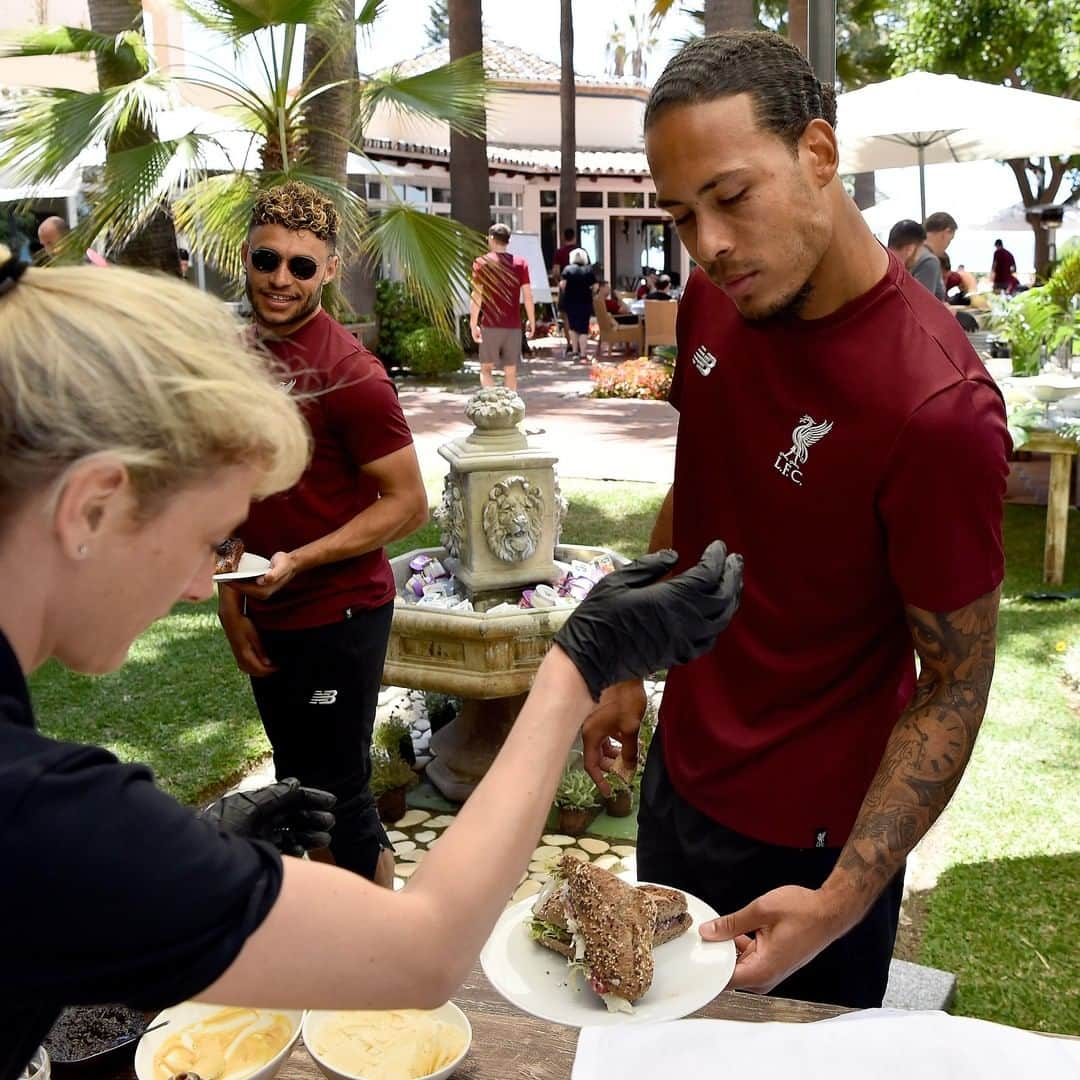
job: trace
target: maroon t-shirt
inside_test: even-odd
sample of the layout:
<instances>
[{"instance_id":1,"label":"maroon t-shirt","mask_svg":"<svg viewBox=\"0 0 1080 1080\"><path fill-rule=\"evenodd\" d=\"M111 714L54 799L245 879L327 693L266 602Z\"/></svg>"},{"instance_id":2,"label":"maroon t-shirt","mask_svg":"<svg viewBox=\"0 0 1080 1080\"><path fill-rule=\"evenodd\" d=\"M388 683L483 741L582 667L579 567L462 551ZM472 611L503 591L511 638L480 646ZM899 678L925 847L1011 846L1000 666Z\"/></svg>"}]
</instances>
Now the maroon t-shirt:
<instances>
[{"instance_id":1,"label":"maroon t-shirt","mask_svg":"<svg viewBox=\"0 0 1080 1080\"><path fill-rule=\"evenodd\" d=\"M520 328L520 296L522 287L530 284L530 276L526 260L507 251L497 252L491 251L474 261L472 269L474 284L481 296L480 326L508 329Z\"/></svg>"},{"instance_id":2,"label":"maroon t-shirt","mask_svg":"<svg viewBox=\"0 0 1080 1080\"><path fill-rule=\"evenodd\" d=\"M730 829L766 842L798 847L843 845L895 723L910 702L915 684L914 652L904 605L945 613L964 606L998 586L1004 571L1001 524L1009 442L1001 396L953 316L891 256L887 273L870 291L825 318L767 327L742 320L732 302L698 270L691 275L678 314L678 356L671 399L680 412L675 473L673 544L685 568L717 537L745 556L744 590L739 613L708 655L670 672L659 727L674 788L691 804Z\"/></svg>"},{"instance_id":3,"label":"maroon t-shirt","mask_svg":"<svg viewBox=\"0 0 1080 1080\"><path fill-rule=\"evenodd\" d=\"M392 384L379 360L322 310L289 338L264 342L295 378L292 393L314 394L302 406L313 437L313 457L295 488L253 504L248 519L238 532L249 551L269 557L279 550L290 551L334 532L378 499L378 484L360 468L409 445L413 441ZM343 561L323 565L299 574L266 602L247 598L247 611L258 627L268 629L299 629L327 625L344 618L347 609L370 609L391 601L395 593L392 572L382 548Z\"/></svg>"},{"instance_id":4,"label":"maroon t-shirt","mask_svg":"<svg viewBox=\"0 0 1080 1080\"><path fill-rule=\"evenodd\" d=\"M992 259L991 278L994 283L1005 283L1010 279L1015 269L1015 259L1011 252L1003 248L995 248Z\"/></svg>"}]
</instances>

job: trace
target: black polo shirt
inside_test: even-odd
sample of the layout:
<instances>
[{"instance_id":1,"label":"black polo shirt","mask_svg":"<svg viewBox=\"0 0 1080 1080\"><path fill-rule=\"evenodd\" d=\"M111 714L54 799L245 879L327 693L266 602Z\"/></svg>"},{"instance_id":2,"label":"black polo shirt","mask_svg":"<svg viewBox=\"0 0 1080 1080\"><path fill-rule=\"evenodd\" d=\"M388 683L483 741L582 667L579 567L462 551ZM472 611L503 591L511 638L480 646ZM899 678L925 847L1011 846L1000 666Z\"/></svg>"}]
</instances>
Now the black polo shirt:
<instances>
[{"instance_id":1,"label":"black polo shirt","mask_svg":"<svg viewBox=\"0 0 1080 1080\"><path fill-rule=\"evenodd\" d=\"M5 637L0 637L0 1080L16 1078L64 1005L122 1002L151 1011L188 998L206 988L226 970L275 902L281 885L282 863L273 847L220 832L156 788L147 767L122 765L106 750L51 740L36 732L25 678Z\"/></svg>"}]
</instances>

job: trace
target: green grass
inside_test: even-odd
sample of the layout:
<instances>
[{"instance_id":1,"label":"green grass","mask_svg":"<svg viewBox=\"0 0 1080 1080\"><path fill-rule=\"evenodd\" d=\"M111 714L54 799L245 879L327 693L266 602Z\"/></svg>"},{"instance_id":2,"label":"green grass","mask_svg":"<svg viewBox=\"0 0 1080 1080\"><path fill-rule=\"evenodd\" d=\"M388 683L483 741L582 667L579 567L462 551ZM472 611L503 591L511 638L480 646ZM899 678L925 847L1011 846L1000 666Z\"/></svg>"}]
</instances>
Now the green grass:
<instances>
[{"instance_id":1,"label":"green grass","mask_svg":"<svg viewBox=\"0 0 1080 1080\"><path fill-rule=\"evenodd\" d=\"M919 960L958 973L957 1012L1041 1030L1080 1034L1080 805L1076 780L1080 772L1080 723L1075 686L1080 685L1080 601L1042 603L1022 599L1024 592L1040 590L1045 510L1011 505L1006 512L1006 547L1010 561L1001 614L997 669L988 712L968 771L946 815L944 870L931 896ZM211 604L180 606L137 639L125 668L101 679L74 675L49 663L30 680L41 726L49 735L108 746L124 760L150 763L164 788L187 802L203 798L248 768L268 750L245 678L236 671ZM644 550L664 489L656 485L575 481L563 485L571 506L564 534L569 541L607 546L632 557ZM1080 515L1073 513L1064 589L1080 588ZM431 524L391 546L391 554L438 543L437 529Z\"/></svg>"},{"instance_id":2,"label":"green grass","mask_svg":"<svg viewBox=\"0 0 1080 1080\"><path fill-rule=\"evenodd\" d=\"M1066 681L1066 663L1074 646L1080 647L1080 601L1038 602L1022 599L1025 592L1049 590L1041 581L1045 511L1037 507L1006 507L1006 547L1009 560L999 624L999 649L989 708L968 770L945 816L946 867L930 897L920 961L958 974L956 1012L1040 1030L1080 1034L1080 803L1076 780L1080 772L1080 725L1075 694ZM1072 513L1064 590L1080 587L1080 514Z\"/></svg>"}]
</instances>

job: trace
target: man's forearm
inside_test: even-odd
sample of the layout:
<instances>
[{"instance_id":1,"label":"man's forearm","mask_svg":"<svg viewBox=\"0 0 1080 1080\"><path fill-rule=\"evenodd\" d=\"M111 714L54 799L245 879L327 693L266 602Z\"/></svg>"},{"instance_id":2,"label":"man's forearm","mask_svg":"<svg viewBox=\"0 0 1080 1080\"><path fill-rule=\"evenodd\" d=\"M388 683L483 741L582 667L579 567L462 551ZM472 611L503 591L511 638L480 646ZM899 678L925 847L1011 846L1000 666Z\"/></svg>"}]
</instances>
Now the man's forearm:
<instances>
[{"instance_id":1,"label":"man's forearm","mask_svg":"<svg viewBox=\"0 0 1080 1080\"><path fill-rule=\"evenodd\" d=\"M427 505L420 506L410 495L403 493L384 495L340 528L292 552L298 573L322 565L343 561L382 547L386 544L413 531L427 520Z\"/></svg>"},{"instance_id":2,"label":"man's forearm","mask_svg":"<svg viewBox=\"0 0 1080 1080\"><path fill-rule=\"evenodd\" d=\"M651 532L648 551L653 552L672 547L674 490L672 486L669 490L661 506Z\"/></svg>"},{"instance_id":3,"label":"man's forearm","mask_svg":"<svg viewBox=\"0 0 1080 1080\"><path fill-rule=\"evenodd\" d=\"M851 926L860 919L945 807L959 783L971 755L985 709L994 668L998 590L953 613L907 612L921 663L921 672L913 700L895 725L851 833L823 890L835 893Z\"/></svg>"}]
</instances>

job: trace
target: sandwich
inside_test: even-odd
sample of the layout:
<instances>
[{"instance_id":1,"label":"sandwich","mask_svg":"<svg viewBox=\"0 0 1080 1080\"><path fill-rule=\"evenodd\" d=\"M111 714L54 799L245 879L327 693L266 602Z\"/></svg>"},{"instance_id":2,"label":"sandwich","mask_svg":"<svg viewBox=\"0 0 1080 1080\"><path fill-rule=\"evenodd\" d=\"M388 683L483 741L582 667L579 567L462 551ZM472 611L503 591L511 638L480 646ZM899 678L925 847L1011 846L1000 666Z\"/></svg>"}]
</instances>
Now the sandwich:
<instances>
[{"instance_id":1,"label":"sandwich","mask_svg":"<svg viewBox=\"0 0 1080 1080\"><path fill-rule=\"evenodd\" d=\"M640 999L651 986L653 974L653 937L657 924L657 904L652 895L593 865L565 856L558 862L548 887L542 891L535 906L530 931L535 940L567 957L572 967L581 971L588 983L611 1011L632 1011L632 1003Z\"/></svg>"},{"instance_id":2,"label":"sandwich","mask_svg":"<svg viewBox=\"0 0 1080 1080\"><path fill-rule=\"evenodd\" d=\"M537 943L571 959L574 954L573 938L567 926L564 901L557 883L554 879L540 895L532 910L530 934ZM656 923L653 932L652 944L654 949L682 935L692 925L693 920L688 911L685 895L678 890L658 885L645 884L635 887L653 898L657 911Z\"/></svg>"},{"instance_id":3,"label":"sandwich","mask_svg":"<svg viewBox=\"0 0 1080 1080\"><path fill-rule=\"evenodd\" d=\"M214 574L235 573L238 568L245 549L243 541L238 538L229 538L217 546L215 550L215 563Z\"/></svg>"}]
</instances>

